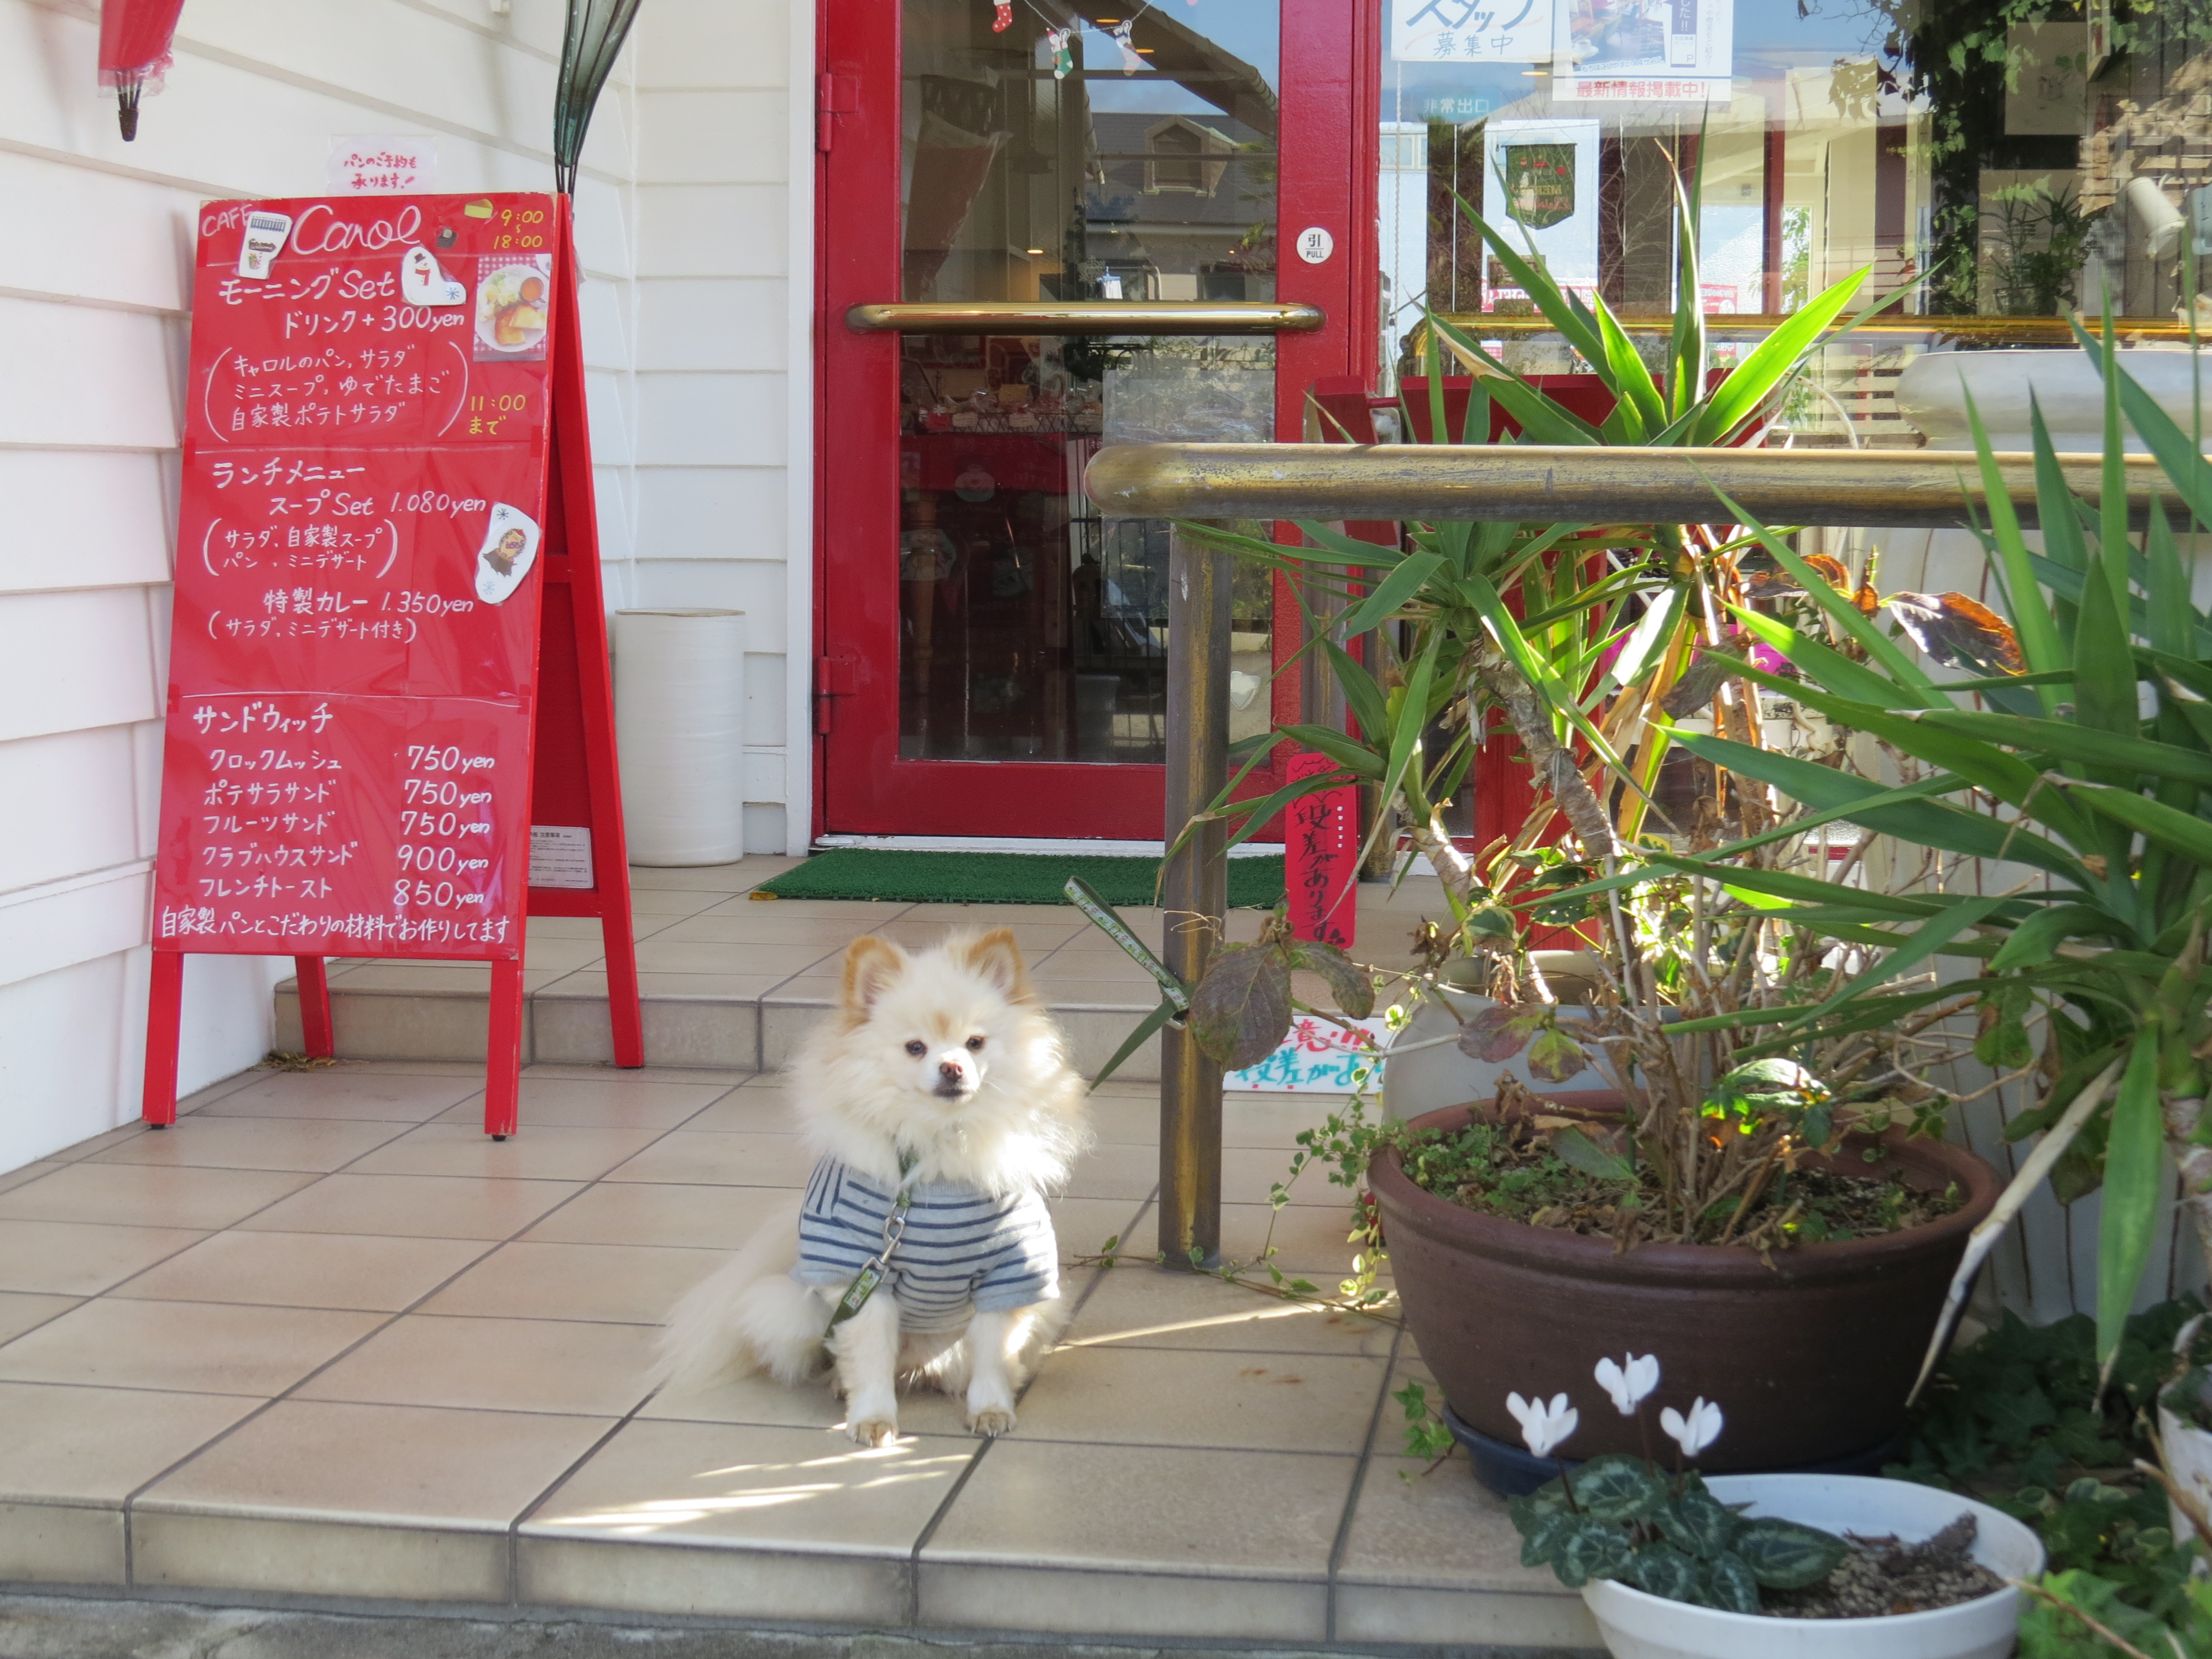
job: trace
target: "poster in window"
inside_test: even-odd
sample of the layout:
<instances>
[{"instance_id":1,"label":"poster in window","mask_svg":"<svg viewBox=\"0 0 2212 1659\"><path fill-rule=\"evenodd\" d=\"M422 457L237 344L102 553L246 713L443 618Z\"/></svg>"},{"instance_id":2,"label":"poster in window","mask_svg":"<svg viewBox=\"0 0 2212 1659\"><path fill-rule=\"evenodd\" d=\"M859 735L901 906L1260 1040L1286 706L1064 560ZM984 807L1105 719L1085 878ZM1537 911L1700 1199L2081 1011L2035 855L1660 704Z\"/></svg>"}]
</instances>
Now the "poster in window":
<instances>
[{"instance_id":1,"label":"poster in window","mask_svg":"<svg viewBox=\"0 0 2212 1659\"><path fill-rule=\"evenodd\" d=\"M1534 253L1554 281L1587 299L1598 282L1599 194L1597 175L1601 129L1600 121L1495 118L1485 125L1485 201L1501 201L1504 212L1492 216L1515 242ZM1486 261L1482 309L1516 308L1528 296L1510 277L1500 261Z\"/></svg>"},{"instance_id":2,"label":"poster in window","mask_svg":"<svg viewBox=\"0 0 2212 1659\"><path fill-rule=\"evenodd\" d=\"M1553 52L1555 101L1724 101L1731 94L1734 0L1556 0Z\"/></svg>"},{"instance_id":3,"label":"poster in window","mask_svg":"<svg viewBox=\"0 0 2212 1659\"><path fill-rule=\"evenodd\" d=\"M1552 55L1555 23L1555 0L1393 0L1389 54L1395 60L1428 63L1523 64L1547 61Z\"/></svg>"}]
</instances>

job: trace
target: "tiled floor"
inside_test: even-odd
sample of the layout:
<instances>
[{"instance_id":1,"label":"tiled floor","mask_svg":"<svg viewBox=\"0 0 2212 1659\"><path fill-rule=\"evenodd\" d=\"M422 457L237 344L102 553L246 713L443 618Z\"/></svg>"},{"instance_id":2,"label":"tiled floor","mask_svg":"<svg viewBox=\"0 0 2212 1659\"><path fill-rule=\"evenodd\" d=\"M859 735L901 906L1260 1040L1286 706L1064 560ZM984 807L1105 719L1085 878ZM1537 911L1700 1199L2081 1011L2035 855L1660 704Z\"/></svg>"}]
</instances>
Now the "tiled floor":
<instances>
[{"instance_id":1,"label":"tiled floor","mask_svg":"<svg viewBox=\"0 0 2212 1659\"><path fill-rule=\"evenodd\" d=\"M481 1074L465 1065L380 1061L302 1073L248 1073L204 1092L168 1132L122 1128L0 1182L0 1582L595 1609L856 1626L1273 1644L1577 1649L1596 1644L1580 1601L1521 1566L1509 1525L1456 1460L1429 1473L1400 1457L1392 1390L1419 1369L1395 1324L1317 1311L1143 1263L1066 1268L1076 1317L1022 1403L1018 1430L994 1443L966 1434L953 1401L912 1397L896 1445L856 1449L827 1390L753 1382L685 1399L649 1395L645 1367L653 1326L673 1297L746 1237L754 1214L805 1172L773 1076L534 1066L525 1078L520 1135L493 1145L475 1127ZM1148 1237L1156 1162L1154 1090L1110 1083L1094 1101L1101 1141L1056 1210L1066 1255ZM1240 1096L1229 1103L1229 1235L1252 1249L1292 1135L1331 1103L1323 1097ZM1276 1221L1285 1264L1318 1277L1347 1266L1343 1214L1316 1181ZM761 905L765 922L836 945L835 920ZM708 891L694 914L732 914Z\"/></svg>"},{"instance_id":2,"label":"tiled floor","mask_svg":"<svg viewBox=\"0 0 2212 1659\"><path fill-rule=\"evenodd\" d=\"M647 1062L655 1065L769 1071L786 1064L799 1037L837 993L839 956L853 936L872 931L914 946L928 943L954 925L1012 927L1040 988L1060 1017L1077 1063L1089 1071L1101 1066L1158 997L1146 974L1071 907L750 899L748 892L798 860L757 856L723 867L633 870L635 932ZM331 963L330 979L339 1054L365 1059L479 1060L485 1051L487 968L479 964L385 961ZM526 957L525 1060L600 1066L612 1060L599 922L590 919L542 918L530 921ZM1445 913L1434 878L1419 877L1394 893L1380 884L1363 885L1359 897L1360 959L1384 965L1407 965L1410 933L1421 917ZM296 1000L289 981L278 994L280 1048L300 1047ZM1123 912L1135 933L1159 948L1163 912L1141 906ZM1131 1081L1158 1078L1157 1040L1128 1061L1121 1074ZM1231 912L1230 938L1255 937L1263 912ZM1317 981L1301 989L1317 1000L1326 994Z\"/></svg>"}]
</instances>

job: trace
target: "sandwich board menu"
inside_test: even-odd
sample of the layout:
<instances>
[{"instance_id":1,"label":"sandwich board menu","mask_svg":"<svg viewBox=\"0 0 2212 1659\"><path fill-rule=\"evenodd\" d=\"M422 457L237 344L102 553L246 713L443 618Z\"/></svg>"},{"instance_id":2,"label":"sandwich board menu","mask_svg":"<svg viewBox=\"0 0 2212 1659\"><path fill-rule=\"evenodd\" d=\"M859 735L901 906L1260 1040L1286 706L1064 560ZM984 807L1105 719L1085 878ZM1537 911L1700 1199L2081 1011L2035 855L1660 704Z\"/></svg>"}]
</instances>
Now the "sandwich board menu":
<instances>
[{"instance_id":1,"label":"sandwich board menu","mask_svg":"<svg viewBox=\"0 0 2212 1659\"><path fill-rule=\"evenodd\" d=\"M337 198L207 204L199 225L152 928L154 962L144 1103L147 1121L173 1122L183 956L190 952L295 957L304 1040L310 1054L334 1053L325 957L456 958L491 963L485 1130L502 1139L517 1127L526 916L556 914L601 919L616 1062L643 1064L628 877L619 810L568 199L544 194Z\"/></svg>"}]
</instances>

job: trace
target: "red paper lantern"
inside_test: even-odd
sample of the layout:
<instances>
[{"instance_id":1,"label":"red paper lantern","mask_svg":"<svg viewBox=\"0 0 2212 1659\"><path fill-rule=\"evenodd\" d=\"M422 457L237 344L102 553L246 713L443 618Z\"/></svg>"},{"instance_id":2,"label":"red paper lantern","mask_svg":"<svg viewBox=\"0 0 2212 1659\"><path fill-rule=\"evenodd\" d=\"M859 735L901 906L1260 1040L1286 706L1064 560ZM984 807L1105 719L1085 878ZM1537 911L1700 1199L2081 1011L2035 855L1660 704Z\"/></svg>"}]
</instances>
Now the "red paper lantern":
<instances>
[{"instance_id":1,"label":"red paper lantern","mask_svg":"<svg viewBox=\"0 0 2212 1659\"><path fill-rule=\"evenodd\" d=\"M171 44L184 0L102 0L99 69L100 85L117 90L120 134L126 142L135 140L140 98L145 90L159 90L172 61Z\"/></svg>"}]
</instances>

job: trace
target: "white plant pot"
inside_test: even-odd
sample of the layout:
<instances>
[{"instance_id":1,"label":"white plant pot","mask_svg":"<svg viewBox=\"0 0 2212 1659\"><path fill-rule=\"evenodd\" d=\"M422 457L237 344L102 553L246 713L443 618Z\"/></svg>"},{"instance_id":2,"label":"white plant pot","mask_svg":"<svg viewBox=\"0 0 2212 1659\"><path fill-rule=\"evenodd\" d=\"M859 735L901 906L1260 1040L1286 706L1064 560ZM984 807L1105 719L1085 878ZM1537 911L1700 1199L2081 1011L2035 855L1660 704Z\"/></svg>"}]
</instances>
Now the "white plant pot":
<instances>
[{"instance_id":1,"label":"white plant pot","mask_svg":"<svg viewBox=\"0 0 2212 1659\"><path fill-rule=\"evenodd\" d=\"M2181 1490L2193 1497L2201 1510L2212 1512L2212 1431L2198 1428L2179 1418L2161 1400L2158 1410L2160 1440L2167 1471ZM2195 1534L2192 1522L2170 1498L2168 1504L2171 1528L2177 1540L2185 1540Z\"/></svg>"},{"instance_id":2,"label":"white plant pot","mask_svg":"<svg viewBox=\"0 0 2212 1659\"><path fill-rule=\"evenodd\" d=\"M1875 1619L1787 1620L1721 1611L1661 1598L1610 1581L1590 1584L1583 1594L1615 1659L2004 1659L2014 1651L2020 1592L2012 1586L1952 1608ZM1979 1525L1972 1557L2007 1580L2033 1577L2043 1571L2045 1553L2030 1528L1985 1504L1914 1483L1856 1476L1767 1474L1711 1477L1707 1486L1723 1502L1751 1504L1749 1513L1794 1521L1835 1533L1924 1540L1966 1510L1974 1514Z\"/></svg>"}]
</instances>

